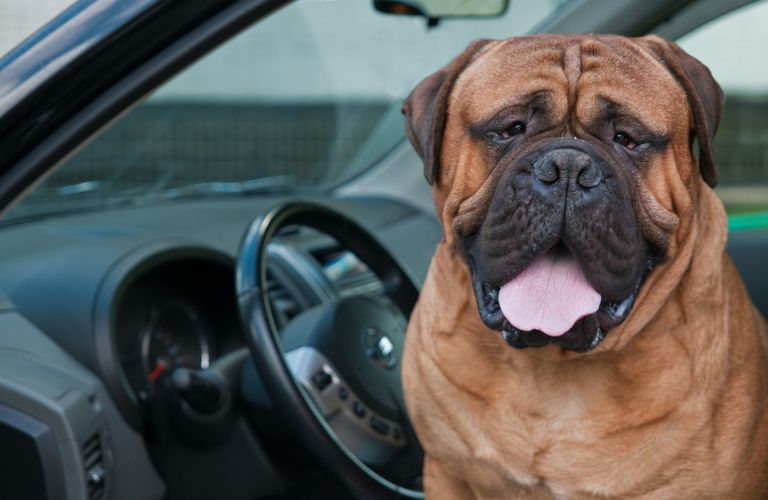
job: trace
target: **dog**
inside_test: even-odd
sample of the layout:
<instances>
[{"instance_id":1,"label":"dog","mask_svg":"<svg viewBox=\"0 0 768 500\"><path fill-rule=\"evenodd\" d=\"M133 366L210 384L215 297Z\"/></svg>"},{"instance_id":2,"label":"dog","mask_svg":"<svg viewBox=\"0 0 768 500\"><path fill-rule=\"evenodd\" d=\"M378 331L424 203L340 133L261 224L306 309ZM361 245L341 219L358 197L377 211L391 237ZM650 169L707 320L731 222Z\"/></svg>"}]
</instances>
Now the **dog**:
<instances>
[{"instance_id":1,"label":"dog","mask_svg":"<svg viewBox=\"0 0 768 500\"><path fill-rule=\"evenodd\" d=\"M417 435L425 451L424 485L427 498L768 498L768 382L765 320L753 305L733 264L725 252L728 219L713 189L718 179L712 141L722 111L723 93L706 67L673 43L656 36L632 38L610 35L538 35L473 42L461 55L417 85L403 105L408 137L422 159L443 233L408 328L402 372L406 404Z\"/></svg>"}]
</instances>

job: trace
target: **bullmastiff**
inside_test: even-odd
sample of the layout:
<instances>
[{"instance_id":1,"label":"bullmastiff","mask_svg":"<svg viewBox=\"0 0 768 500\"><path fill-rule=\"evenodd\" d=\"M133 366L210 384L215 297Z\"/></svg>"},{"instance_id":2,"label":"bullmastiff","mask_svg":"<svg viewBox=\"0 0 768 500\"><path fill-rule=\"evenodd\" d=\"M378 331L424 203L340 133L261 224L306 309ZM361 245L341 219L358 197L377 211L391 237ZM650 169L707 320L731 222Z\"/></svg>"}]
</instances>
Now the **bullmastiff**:
<instances>
[{"instance_id":1,"label":"bullmastiff","mask_svg":"<svg viewBox=\"0 0 768 500\"><path fill-rule=\"evenodd\" d=\"M768 381L765 327L725 249L728 225L723 207L712 189L718 180L712 143L724 96L707 68L674 44L655 36L546 35L474 42L457 58L418 84L404 104L408 136L422 159L445 237L437 248L408 330L403 366L405 395L412 422L425 451L424 486L428 498L768 498Z\"/></svg>"}]
</instances>

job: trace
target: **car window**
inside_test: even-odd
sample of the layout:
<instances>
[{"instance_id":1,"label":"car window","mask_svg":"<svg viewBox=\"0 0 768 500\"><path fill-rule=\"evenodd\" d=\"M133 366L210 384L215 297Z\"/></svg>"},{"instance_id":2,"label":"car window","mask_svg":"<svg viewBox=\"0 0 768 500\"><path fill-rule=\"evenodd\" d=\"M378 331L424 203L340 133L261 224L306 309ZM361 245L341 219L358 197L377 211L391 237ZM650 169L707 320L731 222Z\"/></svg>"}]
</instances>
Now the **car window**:
<instances>
[{"instance_id":1,"label":"car window","mask_svg":"<svg viewBox=\"0 0 768 500\"><path fill-rule=\"evenodd\" d=\"M73 0L0 0L0 55L8 52L50 20L57 14L65 9L71 4Z\"/></svg>"},{"instance_id":2,"label":"car window","mask_svg":"<svg viewBox=\"0 0 768 500\"><path fill-rule=\"evenodd\" d=\"M375 11L370 0L305 0L291 4L234 38L180 74L76 154L9 213L8 218L133 203L147 203L191 196L256 194L264 192L326 189L346 181L372 166L405 139L400 109L403 99L421 78L443 65L476 38L502 38L527 32L565 2L558 0L512 3L503 17L442 20L437 27L429 27L423 18L385 15Z\"/></svg>"},{"instance_id":3,"label":"car window","mask_svg":"<svg viewBox=\"0 0 768 500\"><path fill-rule=\"evenodd\" d=\"M745 224L749 225L768 226L764 212L768 210L768 67L765 63L768 52L768 1L763 0L734 11L703 26L678 40L681 47L707 65L725 92L725 105L720 125L715 140L715 145L719 168L720 182L717 191L730 214L754 214L748 218L738 216L731 218L731 226L738 229Z\"/></svg>"}]
</instances>

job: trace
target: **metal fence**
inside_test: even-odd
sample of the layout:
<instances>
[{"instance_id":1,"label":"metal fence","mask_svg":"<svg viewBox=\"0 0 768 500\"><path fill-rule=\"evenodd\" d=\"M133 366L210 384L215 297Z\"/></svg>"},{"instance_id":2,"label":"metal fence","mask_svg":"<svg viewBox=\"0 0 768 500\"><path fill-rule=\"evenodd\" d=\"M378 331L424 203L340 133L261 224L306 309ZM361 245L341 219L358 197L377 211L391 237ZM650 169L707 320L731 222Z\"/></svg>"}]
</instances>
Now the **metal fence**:
<instances>
[{"instance_id":1,"label":"metal fence","mask_svg":"<svg viewBox=\"0 0 768 500\"><path fill-rule=\"evenodd\" d=\"M392 106L390 101L360 103L304 104L246 103L240 104L202 103L148 103L135 109L75 155L42 186L38 196L65 186L90 181L110 182L116 191L161 180L165 186L183 186L192 183L219 181L241 181L259 177L276 175L296 177L301 184L320 184L339 177L365 140Z\"/></svg>"},{"instance_id":2,"label":"metal fence","mask_svg":"<svg viewBox=\"0 0 768 500\"><path fill-rule=\"evenodd\" d=\"M31 195L29 202L47 203L60 196L63 189L85 183L99 183L92 195L103 199L139 187L143 189L158 183L166 188L213 181L241 181L272 175L294 177L300 184L320 185L341 177L362 144L380 124L385 113L391 113L396 103L392 101L315 104L242 103L238 104L176 102L154 103L150 101L131 112L78 153ZM715 142L720 166L721 186L768 186L768 96L729 96ZM402 134L402 119L397 116L396 133ZM757 203L768 202L764 195L757 193ZM88 199L89 192L77 193L77 199Z\"/></svg>"},{"instance_id":3,"label":"metal fence","mask_svg":"<svg viewBox=\"0 0 768 500\"><path fill-rule=\"evenodd\" d=\"M121 182L128 184L144 184L171 168L175 183L183 184L194 181L241 180L253 177L255 170L265 175L294 175L311 182L322 182L325 176L332 176L349 161L359 145L381 120L383 114L392 107L392 102L377 101L341 104L238 104L160 103L141 106L125 117L75 157L56 176L54 186L109 176L118 170ZM768 96L730 96L727 101L715 142L721 173L721 182L725 185L768 183Z\"/></svg>"},{"instance_id":4,"label":"metal fence","mask_svg":"<svg viewBox=\"0 0 768 500\"><path fill-rule=\"evenodd\" d=\"M726 186L749 186L757 184L768 185L768 96L737 96L727 96L721 123L715 138L715 144L720 172L721 185Z\"/></svg>"}]
</instances>

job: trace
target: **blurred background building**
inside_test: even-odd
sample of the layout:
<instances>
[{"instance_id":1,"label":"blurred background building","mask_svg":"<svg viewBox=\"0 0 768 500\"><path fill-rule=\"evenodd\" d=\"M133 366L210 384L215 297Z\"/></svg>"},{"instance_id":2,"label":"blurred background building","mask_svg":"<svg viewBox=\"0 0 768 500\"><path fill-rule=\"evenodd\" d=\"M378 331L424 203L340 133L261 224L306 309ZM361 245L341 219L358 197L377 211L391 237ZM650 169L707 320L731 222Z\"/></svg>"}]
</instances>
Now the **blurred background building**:
<instances>
[{"instance_id":1,"label":"blurred background building","mask_svg":"<svg viewBox=\"0 0 768 500\"><path fill-rule=\"evenodd\" d=\"M458 53L479 31L484 37L497 38L527 31L561 4L561 0L513 1L510 14L501 19L444 22L429 32L422 19L395 19L374 12L367 0L301 0L230 41L175 78L76 155L32 196L44 201L51 190L87 191L86 182L112 193L147 188L154 180L159 188L211 181L243 181L253 178L255 164L259 175L278 175L300 183L325 184L353 175L383 156L404 138L399 105L415 83ZM768 49L768 0L759 1L700 28L679 41L685 49L708 65L727 93L726 107L716 142L721 170L721 194L735 211L768 205L764 184L768 181L768 64L764 64ZM0 0L0 53L5 53L69 4L68 0Z\"/></svg>"}]
</instances>

